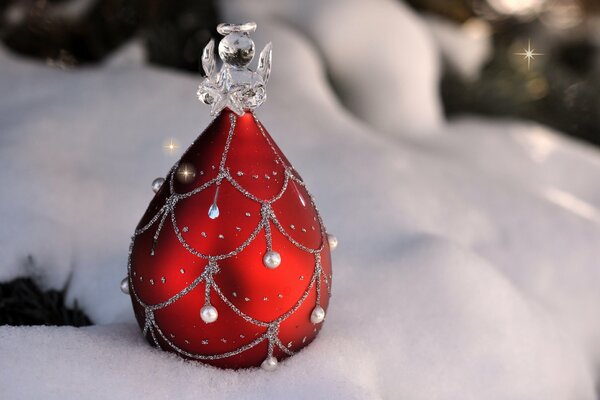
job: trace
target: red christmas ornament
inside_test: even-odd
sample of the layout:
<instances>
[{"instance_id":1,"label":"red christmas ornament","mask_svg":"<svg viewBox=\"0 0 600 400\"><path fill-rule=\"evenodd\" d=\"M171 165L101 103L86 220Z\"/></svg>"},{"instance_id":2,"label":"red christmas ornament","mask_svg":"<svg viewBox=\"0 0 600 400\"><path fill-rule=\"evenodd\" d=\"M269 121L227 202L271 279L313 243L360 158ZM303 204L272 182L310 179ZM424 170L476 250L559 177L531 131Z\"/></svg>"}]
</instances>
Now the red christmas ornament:
<instances>
[{"instance_id":1,"label":"red christmas ornament","mask_svg":"<svg viewBox=\"0 0 600 400\"><path fill-rule=\"evenodd\" d=\"M255 46L247 34L255 29L255 24L233 25L221 24L218 31L225 35L218 51L225 64L217 74L212 57L213 43L209 43L203 55L203 65L207 75L198 92L200 99L211 106L218 115L172 168L165 180L159 178L152 183L157 192L137 227L131 244L127 278L122 283L123 292L130 293L135 314L145 336L151 344L187 358L226 368L262 367L273 370L278 360L292 355L312 341L321 328L328 305L331 287L331 267L330 250L338 243L333 236L328 236L313 200L301 178L251 111L265 100L264 88L270 71L270 44L262 51L257 73L245 68L252 58Z\"/></svg>"}]
</instances>

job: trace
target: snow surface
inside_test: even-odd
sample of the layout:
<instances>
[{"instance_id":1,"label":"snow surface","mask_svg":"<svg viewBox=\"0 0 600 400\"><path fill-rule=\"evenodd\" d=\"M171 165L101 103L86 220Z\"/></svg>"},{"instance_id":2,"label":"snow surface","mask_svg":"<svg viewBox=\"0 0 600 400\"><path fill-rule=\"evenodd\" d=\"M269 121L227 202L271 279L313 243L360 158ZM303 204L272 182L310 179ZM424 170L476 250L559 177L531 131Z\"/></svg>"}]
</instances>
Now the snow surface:
<instances>
[{"instance_id":1,"label":"snow surface","mask_svg":"<svg viewBox=\"0 0 600 400\"><path fill-rule=\"evenodd\" d=\"M165 173L183 150L168 156L163 144L171 137L186 146L210 123L209 111L194 100L199 77L144 66L142 53L133 45L101 67L62 72L0 52L0 219L1 282L29 272L21 265L31 253L48 286L60 286L72 271L72 294L99 325L80 329L68 327L0 327L0 399L46 398L245 399L283 398L294 399L595 399L600 359L600 271L598 267L600 235L600 156L596 150L564 138L544 127L530 123L469 118L450 123L442 121L436 95L438 59L425 24L397 2L377 1L382 7L359 7L358 2L327 2L322 11L302 15L290 0L274 3L229 1L230 18L254 10L259 27L255 37L259 48L273 39L274 64L267 103L257 112L260 119L302 175L315 196L329 230L341 240L334 256L334 290L328 319L317 341L274 371L225 371L178 359L143 342L127 299L117 287L125 272L129 237L151 198L150 181ZM352 82L349 92L366 98L344 108L326 75ZM398 46L378 64L375 55L361 56L380 34ZM351 42L359 29L372 40L361 39L341 53L334 53L340 28ZM340 18L364 15L364 26L339 24ZM388 111L381 122L366 99ZM368 83L385 78L394 89ZM334 37L315 45L317 36L329 33ZM329 3L346 7L337 15ZM399 35L397 20L408 21ZM417 46L409 56L402 49ZM350 58L360 65L345 65Z\"/></svg>"}]
</instances>

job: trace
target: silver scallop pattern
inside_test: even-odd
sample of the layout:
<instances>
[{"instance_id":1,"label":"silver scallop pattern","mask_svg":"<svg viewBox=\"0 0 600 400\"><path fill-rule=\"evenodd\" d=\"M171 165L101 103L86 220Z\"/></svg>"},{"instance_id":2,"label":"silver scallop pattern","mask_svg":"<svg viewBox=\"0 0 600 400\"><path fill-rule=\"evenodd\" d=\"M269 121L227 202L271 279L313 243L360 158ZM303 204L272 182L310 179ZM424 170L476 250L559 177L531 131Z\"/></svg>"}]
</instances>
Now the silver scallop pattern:
<instances>
[{"instance_id":1,"label":"silver scallop pattern","mask_svg":"<svg viewBox=\"0 0 600 400\"><path fill-rule=\"evenodd\" d=\"M269 342L263 368L269 370L274 369L277 363L272 351L276 347L289 356L295 354L284 345L278 337L279 325L297 311L302 305L314 286L316 291L316 300L312 315L319 314L319 318L313 318L313 323L321 323L324 318L324 312L320 304L321 298L321 279L325 283L328 293L332 293L330 279L323 271L321 265L321 252L328 243L327 236L322 219L311 195L310 201L316 212L321 232L321 245L316 248L310 248L300 243L292 237L278 220L271 205L281 198L290 185L300 185L308 191L303 181L296 176L291 168L287 167L266 135L260 122L254 117L260 131L278 160L286 169L281 191L269 200L262 200L246 190L237 182L226 167L226 161L236 124L236 117L230 113L230 125L217 176L199 187L187 193L176 193L174 189L174 177L179 163L174 165L169 175L169 195L164 206L154 215L146 225L134 232L129 250L128 269L129 291L137 303L145 309L144 336L149 333L155 345L159 347L157 335L173 350L183 356L198 360L215 360L235 356L265 341ZM314 269L304 292L293 307L272 321L258 320L243 312L231 302L215 282L212 275L219 273L218 261L240 254L260 233L264 232L267 252L272 251L271 224L290 242L297 248L314 256ZM205 306L211 306L210 299L211 291L215 294L236 314L247 322L266 329L265 333L249 343L225 353L206 355L190 353L174 344L160 328L154 318L154 311L165 308L177 301L202 283L205 285ZM224 254L209 255L200 252L187 243L180 231L175 216L175 209L180 200L193 196L213 186L217 187L213 204L216 205L219 186L224 179L247 198L261 205L261 220L245 241L238 247ZM145 304L137 294L131 268L131 257L135 238L159 222L154 235L151 255L154 255L156 243L168 218L171 222L175 233L182 246L193 255L207 261L202 273L186 287L166 301L156 304ZM181 268L180 273L186 272ZM301 201L305 200L300 196Z\"/></svg>"}]
</instances>

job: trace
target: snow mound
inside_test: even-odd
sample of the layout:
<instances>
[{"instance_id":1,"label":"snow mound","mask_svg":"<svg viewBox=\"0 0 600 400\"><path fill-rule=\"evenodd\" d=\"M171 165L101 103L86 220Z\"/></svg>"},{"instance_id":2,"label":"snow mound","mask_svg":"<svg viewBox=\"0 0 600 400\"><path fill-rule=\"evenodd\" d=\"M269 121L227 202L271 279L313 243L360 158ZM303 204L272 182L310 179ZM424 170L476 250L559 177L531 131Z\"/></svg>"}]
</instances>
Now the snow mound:
<instances>
[{"instance_id":1,"label":"snow mound","mask_svg":"<svg viewBox=\"0 0 600 400\"><path fill-rule=\"evenodd\" d=\"M322 332L313 344L269 375L262 371L222 371L154 350L143 342L128 299L119 292L119 282L125 274L129 237L151 198L150 181L166 173L184 149L210 122L208 110L194 100L200 76L177 74L131 62L74 71L55 70L0 53L0 91L11 94L0 98L0 252L3 256L0 281L25 273L21 263L30 253L45 272L47 285L60 286L73 271L72 295L99 325L83 329L46 327L0 327L0 398L230 398L459 399L595 399L595 373L600 347L600 271L597 267L600 238L600 157L597 151L566 139L536 124L467 119L433 129L428 118L437 106L426 85L434 86L435 77L411 90L420 93L409 106L399 101L389 118L397 120L393 135L383 134L367 108L357 107L353 113L341 106L326 76L334 62L311 42L325 22L298 19L299 29L267 17L280 11L272 8L256 35L257 48L274 38L274 68L269 87L269 99L257 114L313 192L329 230L341 240L334 256L334 286L330 312ZM406 96L399 82L412 81L411 72L380 70L398 83L396 96ZM408 125L426 127L436 135L403 136L405 117ZM356 82L366 96L386 97L376 87ZM174 154L165 153L164 144L172 138L182 145ZM293 14L290 3L282 1L281 12Z\"/></svg>"},{"instance_id":2,"label":"snow mound","mask_svg":"<svg viewBox=\"0 0 600 400\"><path fill-rule=\"evenodd\" d=\"M430 133L442 123L442 110L438 94L439 62L427 25L402 3L394 0L371 0L367 6L361 0L337 0L324 2L319 0L298 1L290 0L225 0L223 12L227 20L236 21L255 20L258 24L257 37L272 41L277 62L283 59L282 53L292 53L283 49L287 42L272 34L271 29L281 29L292 30L316 48L340 99L351 112L377 129L393 135L422 134ZM295 78L311 87L301 71Z\"/></svg>"}]
</instances>

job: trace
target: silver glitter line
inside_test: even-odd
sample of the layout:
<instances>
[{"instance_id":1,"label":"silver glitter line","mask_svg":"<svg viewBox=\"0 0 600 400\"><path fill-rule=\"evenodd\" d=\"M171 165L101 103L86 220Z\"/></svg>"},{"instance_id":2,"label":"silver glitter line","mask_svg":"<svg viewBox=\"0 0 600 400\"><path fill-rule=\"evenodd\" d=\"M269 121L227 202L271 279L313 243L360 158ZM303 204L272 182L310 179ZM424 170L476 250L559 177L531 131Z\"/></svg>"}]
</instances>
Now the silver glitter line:
<instances>
[{"instance_id":1,"label":"silver glitter line","mask_svg":"<svg viewBox=\"0 0 600 400\"><path fill-rule=\"evenodd\" d=\"M269 336L268 339L268 346L267 357L273 357L274 343L275 342L271 339L273 338Z\"/></svg>"},{"instance_id":2,"label":"silver glitter line","mask_svg":"<svg viewBox=\"0 0 600 400\"><path fill-rule=\"evenodd\" d=\"M272 251L272 238L271 229L269 221L272 211L268 203L263 203L261 208L261 212L262 220L265 232L266 250L268 252Z\"/></svg>"},{"instance_id":3,"label":"silver glitter line","mask_svg":"<svg viewBox=\"0 0 600 400\"><path fill-rule=\"evenodd\" d=\"M282 186L282 187L279 193L269 200L267 202L271 204L275 202L281 198L287 190L290 179L290 176L286 168L284 171L284 180Z\"/></svg>"},{"instance_id":4,"label":"silver glitter line","mask_svg":"<svg viewBox=\"0 0 600 400\"><path fill-rule=\"evenodd\" d=\"M321 295L321 279L322 273L321 260L320 253L315 253L315 274L317 275L316 284L316 305L320 305Z\"/></svg>"},{"instance_id":5,"label":"silver glitter line","mask_svg":"<svg viewBox=\"0 0 600 400\"><path fill-rule=\"evenodd\" d=\"M263 200L252 194L244 188L228 173L225 177L226 180L236 189L242 194L249 199L259 203L262 203Z\"/></svg>"},{"instance_id":6,"label":"silver glitter line","mask_svg":"<svg viewBox=\"0 0 600 400\"><path fill-rule=\"evenodd\" d=\"M180 199L185 199L197 194L205 190L209 187L219 182L223 179L223 176L219 173L216 177L208 181L202 185L193 190L189 192L181 193L177 194ZM169 179L173 180L173 176Z\"/></svg>"},{"instance_id":7,"label":"silver glitter line","mask_svg":"<svg viewBox=\"0 0 600 400\"><path fill-rule=\"evenodd\" d=\"M236 189L242 194L246 197L256 202L261 203L269 203L271 204L280 199L284 194L287 189L290 177L286 170L284 177L284 181L281 188L277 194L270 199L266 200L261 199L254 195L248 191L232 176L226 170L224 178Z\"/></svg>"},{"instance_id":8,"label":"silver glitter line","mask_svg":"<svg viewBox=\"0 0 600 400\"><path fill-rule=\"evenodd\" d=\"M210 296L210 291L211 287L215 285L213 275L219 272L219 268L216 262L212 259L210 259L209 262L205 268L204 272L206 285L205 286L205 305L211 305Z\"/></svg>"},{"instance_id":9,"label":"silver glitter line","mask_svg":"<svg viewBox=\"0 0 600 400\"><path fill-rule=\"evenodd\" d=\"M319 252L323 250L325 241L322 236L321 241L320 247L315 249L307 247L303 245L294 239L285 229L279 222L276 217L277 216L272 215L270 219L280 232L285 237L295 246L304 251L309 253L313 253Z\"/></svg>"},{"instance_id":10,"label":"silver glitter line","mask_svg":"<svg viewBox=\"0 0 600 400\"><path fill-rule=\"evenodd\" d=\"M221 159L219 167L220 172L225 170L224 169L227 157L229 152L230 146L234 133L236 125L236 118L234 114L230 114L229 117L230 123L230 127Z\"/></svg>"},{"instance_id":11,"label":"silver glitter line","mask_svg":"<svg viewBox=\"0 0 600 400\"><path fill-rule=\"evenodd\" d=\"M313 273L312 277L307 288L301 297L295 305L289 310L274 321L273 322L280 323L286 319L298 310L304 302L310 293L315 283L316 277L316 273Z\"/></svg>"},{"instance_id":12,"label":"silver glitter line","mask_svg":"<svg viewBox=\"0 0 600 400\"><path fill-rule=\"evenodd\" d=\"M153 321L152 326L149 330L151 337L154 343L157 348L161 348L160 347L159 343L155 335L155 333L153 328L155 325Z\"/></svg>"},{"instance_id":13,"label":"silver glitter line","mask_svg":"<svg viewBox=\"0 0 600 400\"><path fill-rule=\"evenodd\" d=\"M225 304L230 308L239 316L246 321L255 325L263 327L268 327L271 323L258 320L244 313L231 302L223 293L216 283L213 285L213 289Z\"/></svg>"},{"instance_id":14,"label":"silver glitter line","mask_svg":"<svg viewBox=\"0 0 600 400\"><path fill-rule=\"evenodd\" d=\"M188 293L201 283L206 277L206 273L203 273L195 279L192 283L182 290L167 300L163 302L157 304L151 305L145 304L138 296L134 286L130 286L131 290L139 304L143 307L148 311L153 311L161 309L166 307L172 304Z\"/></svg>"},{"instance_id":15,"label":"silver glitter line","mask_svg":"<svg viewBox=\"0 0 600 400\"><path fill-rule=\"evenodd\" d=\"M210 294L210 290L212 283L212 278L208 279L208 277L205 282L206 283L205 288L205 306L211 305Z\"/></svg>"},{"instance_id":16,"label":"silver glitter line","mask_svg":"<svg viewBox=\"0 0 600 400\"><path fill-rule=\"evenodd\" d=\"M174 211L171 215L172 224L176 235L178 239L182 246L192 254L200 258L204 259L208 259L221 260L234 256L238 254L242 251L257 237L258 233L262 230L263 226L263 221L261 220L255 229L246 240L240 246L233 250L227 253L219 255L210 255L204 254L198 251L186 242L178 228Z\"/></svg>"},{"instance_id":17,"label":"silver glitter line","mask_svg":"<svg viewBox=\"0 0 600 400\"><path fill-rule=\"evenodd\" d=\"M285 346L283 344L279 338L277 336L274 341L277 347L286 354L290 356L294 355L296 353L292 351Z\"/></svg>"},{"instance_id":18,"label":"silver glitter line","mask_svg":"<svg viewBox=\"0 0 600 400\"><path fill-rule=\"evenodd\" d=\"M167 178L169 181L169 187L170 195L176 194L174 187L174 177L178 168L179 168L180 162L182 160L178 160L173 166L171 170L167 176ZM190 149L188 148L184 154Z\"/></svg>"},{"instance_id":19,"label":"silver glitter line","mask_svg":"<svg viewBox=\"0 0 600 400\"><path fill-rule=\"evenodd\" d=\"M299 184L300 185L305 189L308 194L310 202L312 206L315 211L320 227L321 234L325 239L326 237L326 233L327 231L323 220L317 207L313 197L305 183L303 181L292 174L291 173L290 177L294 182Z\"/></svg>"},{"instance_id":20,"label":"silver glitter line","mask_svg":"<svg viewBox=\"0 0 600 400\"><path fill-rule=\"evenodd\" d=\"M277 337L279 329L279 324L277 323L273 323L269 325L267 332L268 346L267 357L269 358L273 356L273 352L275 344L277 340Z\"/></svg>"},{"instance_id":21,"label":"silver glitter line","mask_svg":"<svg viewBox=\"0 0 600 400\"><path fill-rule=\"evenodd\" d=\"M266 134L261 122L260 122L256 116L256 115L252 114L256 124L258 126L261 133L263 137L266 141L277 158L282 164L282 165L286 165L286 164L275 148L272 142L271 142Z\"/></svg>"},{"instance_id":22,"label":"silver glitter line","mask_svg":"<svg viewBox=\"0 0 600 400\"><path fill-rule=\"evenodd\" d=\"M153 238L150 255L155 255L155 251L158 239L164 225L164 224L169 212L169 207L167 207L164 212L162 216L159 224L153 237Z\"/></svg>"},{"instance_id":23,"label":"silver glitter line","mask_svg":"<svg viewBox=\"0 0 600 400\"><path fill-rule=\"evenodd\" d=\"M274 320L269 322L258 320L248 315L243 312L238 308L226 297L218 286L219 285L213 284L213 289L219 296L223 302L227 304L236 314L245 320L259 326L267 327L273 324L278 324L289 317L292 314L301 306L310 293L315 283L317 275L315 271L304 293L292 308Z\"/></svg>"},{"instance_id":24,"label":"silver glitter line","mask_svg":"<svg viewBox=\"0 0 600 400\"><path fill-rule=\"evenodd\" d=\"M136 236L144 232L150 228L162 215L166 209L167 205L165 203L159 210L147 224L143 227L134 231L134 236Z\"/></svg>"},{"instance_id":25,"label":"silver glitter line","mask_svg":"<svg viewBox=\"0 0 600 400\"><path fill-rule=\"evenodd\" d=\"M154 323L153 326L156 330L161 338L174 350L178 353L186 357L202 361L215 360L231 357L242 353L254 347L262 342L267 339L267 333L260 336L256 339L251 342L232 351L220 354L208 355L203 355L190 353L180 348L168 339L164 334L158 325Z\"/></svg>"},{"instance_id":26,"label":"silver glitter line","mask_svg":"<svg viewBox=\"0 0 600 400\"><path fill-rule=\"evenodd\" d=\"M146 318L145 320L143 329L142 334L144 336L146 336L151 324L150 320Z\"/></svg>"}]
</instances>

